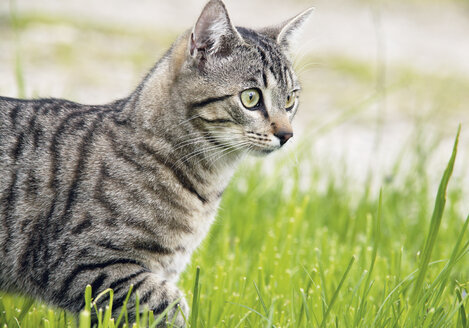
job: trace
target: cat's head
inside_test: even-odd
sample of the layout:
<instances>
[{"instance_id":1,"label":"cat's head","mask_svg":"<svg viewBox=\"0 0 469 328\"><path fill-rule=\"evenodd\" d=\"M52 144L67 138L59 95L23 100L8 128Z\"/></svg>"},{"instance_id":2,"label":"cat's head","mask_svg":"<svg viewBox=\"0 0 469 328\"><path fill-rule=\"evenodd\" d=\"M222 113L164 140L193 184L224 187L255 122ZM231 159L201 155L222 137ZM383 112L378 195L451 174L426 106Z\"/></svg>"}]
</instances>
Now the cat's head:
<instances>
[{"instance_id":1,"label":"cat's head","mask_svg":"<svg viewBox=\"0 0 469 328\"><path fill-rule=\"evenodd\" d=\"M256 154L266 154L278 149L293 136L291 122L297 112L299 101L300 85L289 58L291 45L296 34L311 13L310 9L276 26L256 30L234 26L231 22L224 4L219 0L211 0L206 5L192 30L186 39L184 62L181 66L179 80L187 110L187 120L205 133L212 141L229 149L247 151Z\"/></svg>"}]
</instances>

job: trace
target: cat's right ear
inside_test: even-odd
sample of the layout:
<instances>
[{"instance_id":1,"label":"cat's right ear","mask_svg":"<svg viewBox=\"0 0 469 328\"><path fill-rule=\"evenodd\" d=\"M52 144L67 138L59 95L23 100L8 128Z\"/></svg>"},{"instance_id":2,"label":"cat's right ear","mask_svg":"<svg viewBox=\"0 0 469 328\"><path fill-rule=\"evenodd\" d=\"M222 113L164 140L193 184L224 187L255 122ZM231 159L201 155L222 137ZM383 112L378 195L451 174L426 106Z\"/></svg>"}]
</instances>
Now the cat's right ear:
<instances>
[{"instance_id":1,"label":"cat's right ear","mask_svg":"<svg viewBox=\"0 0 469 328\"><path fill-rule=\"evenodd\" d=\"M191 34L189 44L189 51L191 56L200 60L205 60L207 56L214 55L226 56L231 52L232 46L243 40L236 29L232 24L225 6L221 0L210 0L205 6L194 27Z\"/></svg>"},{"instance_id":2,"label":"cat's right ear","mask_svg":"<svg viewBox=\"0 0 469 328\"><path fill-rule=\"evenodd\" d=\"M292 18L278 25L258 30L260 33L265 35L276 41L285 52L291 53L293 48L297 42L298 37L301 32L303 27L307 21L314 9L315 8L309 8Z\"/></svg>"}]
</instances>

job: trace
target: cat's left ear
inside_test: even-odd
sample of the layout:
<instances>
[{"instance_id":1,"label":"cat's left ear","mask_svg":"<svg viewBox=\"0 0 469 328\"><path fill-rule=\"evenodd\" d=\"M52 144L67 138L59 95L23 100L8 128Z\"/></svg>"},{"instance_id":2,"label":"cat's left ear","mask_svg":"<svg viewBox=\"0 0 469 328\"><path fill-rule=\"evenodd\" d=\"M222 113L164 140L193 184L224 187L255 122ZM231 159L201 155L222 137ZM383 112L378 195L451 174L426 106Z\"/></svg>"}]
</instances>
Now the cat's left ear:
<instances>
[{"instance_id":1,"label":"cat's left ear","mask_svg":"<svg viewBox=\"0 0 469 328\"><path fill-rule=\"evenodd\" d=\"M259 30L260 33L265 35L277 41L277 42L285 52L291 52L304 25L307 21L314 9L315 8L309 8L301 13L286 21L280 24L275 26L269 27Z\"/></svg>"},{"instance_id":2,"label":"cat's left ear","mask_svg":"<svg viewBox=\"0 0 469 328\"><path fill-rule=\"evenodd\" d=\"M215 54L223 56L228 54L231 52L231 48L239 42L242 42L242 38L231 22L224 4L221 0L210 0L203 9L191 33L189 46L190 54L194 58L198 56L203 59L207 56Z\"/></svg>"}]
</instances>

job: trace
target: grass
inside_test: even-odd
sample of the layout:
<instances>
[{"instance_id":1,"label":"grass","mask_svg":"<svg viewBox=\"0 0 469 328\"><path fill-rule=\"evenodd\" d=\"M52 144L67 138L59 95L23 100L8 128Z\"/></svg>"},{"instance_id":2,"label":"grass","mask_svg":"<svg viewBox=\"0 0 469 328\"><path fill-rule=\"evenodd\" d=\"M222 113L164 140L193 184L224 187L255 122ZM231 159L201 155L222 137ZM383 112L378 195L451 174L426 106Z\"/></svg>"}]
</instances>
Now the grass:
<instances>
[{"instance_id":1,"label":"grass","mask_svg":"<svg viewBox=\"0 0 469 328\"><path fill-rule=\"evenodd\" d=\"M406 172L400 172L400 183L384 185L379 196L371 194L369 185L355 186L342 177L327 176L327 185L318 187L327 171L323 166L305 168L302 164L314 162L305 154L296 165L289 161L277 165L269 174L257 164L249 164L237 174L224 196L218 220L182 278L180 284L192 306L193 311L187 319L189 327L467 327L469 276L469 239L467 229L468 221L459 210L462 200L456 186L447 185L455 162L457 140L434 201L434 211L430 214L429 183L421 183L428 177L424 170L417 174L415 168L423 166L415 155L413 166ZM62 311L49 308L40 303L10 295L2 295L0 299L0 322L9 327L89 327L90 314L94 311L101 314L100 327L116 327L119 321L130 327L125 311L119 317L111 318L110 311L95 309L88 289L86 307L78 319ZM135 327L154 326L158 319L144 312ZM308 179L308 187L304 187L304 179ZM449 208L444 212L446 200Z\"/></svg>"}]
</instances>

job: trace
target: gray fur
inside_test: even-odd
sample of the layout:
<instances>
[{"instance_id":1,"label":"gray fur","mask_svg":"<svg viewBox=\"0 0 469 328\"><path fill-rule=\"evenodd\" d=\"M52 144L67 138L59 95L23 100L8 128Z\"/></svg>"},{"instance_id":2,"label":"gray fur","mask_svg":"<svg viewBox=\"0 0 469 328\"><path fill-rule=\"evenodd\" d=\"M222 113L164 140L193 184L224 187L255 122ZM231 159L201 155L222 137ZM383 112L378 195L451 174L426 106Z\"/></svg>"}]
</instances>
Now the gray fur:
<instances>
[{"instance_id":1,"label":"gray fur","mask_svg":"<svg viewBox=\"0 0 469 328\"><path fill-rule=\"evenodd\" d=\"M287 112L284 107L288 92L299 89L298 81L282 48L274 37L249 29L232 26L223 3L218 0L212 0L206 6L193 30L183 34L130 96L104 106L89 106L58 99L23 100L0 97L0 254L0 289L27 294L73 312L79 312L84 306L83 294L87 283L92 285L94 295L111 286L115 292L115 311L119 309L131 283L139 293L141 304L158 313L179 297L181 309L187 314L188 307L176 283L194 251L208 231L214 219L221 196L240 158L246 153L265 154L280 148L279 131L291 133L290 123L299 104ZM239 96L242 91L251 88L262 90L263 102L255 111L244 108ZM132 297L128 306L131 313L134 303ZM183 327L184 323L179 315L176 322Z\"/></svg>"}]
</instances>

